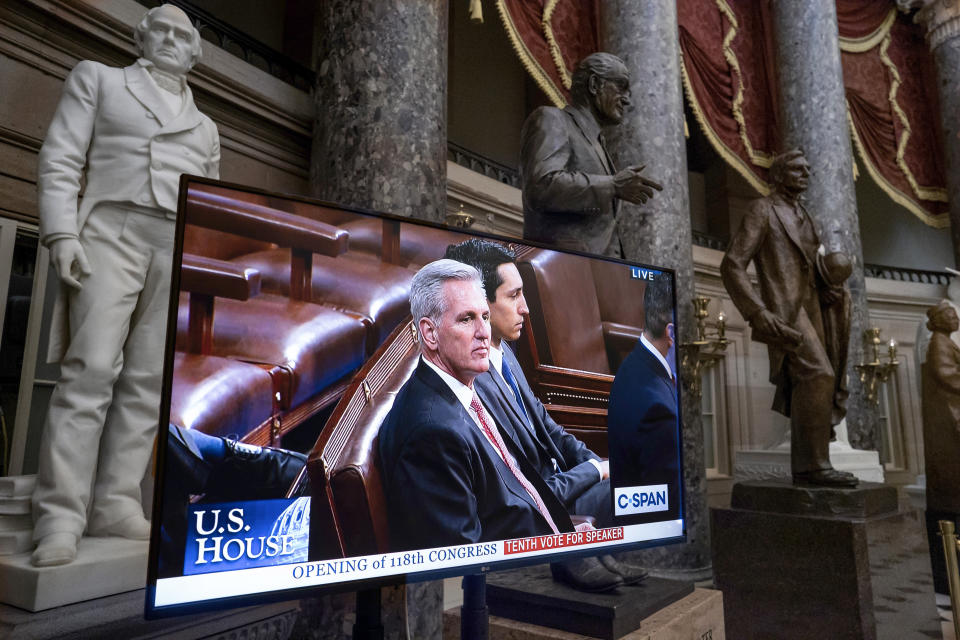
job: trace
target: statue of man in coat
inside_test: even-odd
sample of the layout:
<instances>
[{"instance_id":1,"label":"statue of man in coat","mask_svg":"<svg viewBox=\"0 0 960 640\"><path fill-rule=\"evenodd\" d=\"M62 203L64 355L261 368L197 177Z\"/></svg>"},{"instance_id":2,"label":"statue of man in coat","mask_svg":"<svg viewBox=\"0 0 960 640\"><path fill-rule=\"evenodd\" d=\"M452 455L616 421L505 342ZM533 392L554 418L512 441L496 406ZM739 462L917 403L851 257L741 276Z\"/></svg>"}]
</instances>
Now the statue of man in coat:
<instances>
[{"instance_id":1,"label":"statue of man in coat","mask_svg":"<svg viewBox=\"0 0 960 640\"><path fill-rule=\"evenodd\" d=\"M80 61L65 81L62 96L39 155L38 196L41 242L50 249L51 262L62 283L51 335L50 360L61 360L61 375L51 399L42 440L36 489L33 497L35 566L66 564L75 559L78 539L84 535L148 539L150 526L141 506L140 483L150 459L158 418L179 179L182 173L219 178L220 147L216 125L197 110L185 76L201 56L200 36L183 11L169 4L149 10L134 31L140 58L127 68L115 68L91 61ZM81 178L87 181L82 199L78 202Z\"/></svg>"},{"instance_id":2,"label":"statue of man in coat","mask_svg":"<svg viewBox=\"0 0 960 640\"><path fill-rule=\"evenodd\" d=\"M550 244L556 247L624 258L617 222L620 199L641 205L663 186L641 175L643 165L616 170L606 148L602 129L620 124L627 109L631 106L629 73L623 61L611 54L600 52L589 55L578 64L572 75L571 103L562 109L547 106L536 109L526 120L521 131L521 173L524 216L524 238Z\"/></svg>"},{"instance_id":3,"label":"statue of man in coat","mask_svg":"<svg viewBox=\"0 0 960 640\"><path fill-rule=\"evenodd\" d=\"M849 335L850 297L844 283L853 270L848 257L841 253L824 254L815 222L803 205L801 196L808 186L809 166L801 150L792 150L776 157L769 172L774 192L752 202L722 261L720 274L732 301L751 326L753 339L768 344L771 382L778 387L773 408L791 419L791 466L794 483L830 486L855 486L858 480L852 474L833 469L828 455L834 426L844 417L846 396L845 373ZM746 269L752 260L756 266L758 290L752 285Z\"/></svg>"}]
</instances>

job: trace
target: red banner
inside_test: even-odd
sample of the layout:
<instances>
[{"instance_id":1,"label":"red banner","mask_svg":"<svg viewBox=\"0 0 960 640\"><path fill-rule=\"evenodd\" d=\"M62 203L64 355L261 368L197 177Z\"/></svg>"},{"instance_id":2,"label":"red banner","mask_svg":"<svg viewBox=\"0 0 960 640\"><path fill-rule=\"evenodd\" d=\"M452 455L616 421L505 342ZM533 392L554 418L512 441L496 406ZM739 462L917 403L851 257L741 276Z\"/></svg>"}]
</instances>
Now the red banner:
<instances>
[{"instance_id":1,"label":"red banner","mask_svg":"<svg viewBox=\"0 0 960 640\"><path fill-rule=\"evenodd\" d=\"M546 550L553 550L568 547L602 542L624 540L624 532L622 526L602 529L594 529L583 531L568 532L536 537L508 540L504 541L504 555L509 555L528 552Z\"/></svg>"}]
</instances>

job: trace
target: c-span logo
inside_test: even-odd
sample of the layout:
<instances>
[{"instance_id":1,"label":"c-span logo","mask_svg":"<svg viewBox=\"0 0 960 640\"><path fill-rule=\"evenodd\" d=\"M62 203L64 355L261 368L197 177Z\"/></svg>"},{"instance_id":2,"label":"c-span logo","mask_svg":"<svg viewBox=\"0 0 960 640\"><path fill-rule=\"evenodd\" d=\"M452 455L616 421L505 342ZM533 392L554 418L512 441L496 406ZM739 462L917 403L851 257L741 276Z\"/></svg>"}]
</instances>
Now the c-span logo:
<instances>
[{"instance_id":1,"label":"c-span logo","mask_svg":"<svg viewBox=\"0 0 960 640\"><path fill-rule=\"evenodd\" d=\"M666 484L657 485L630 487L622 487L616 488L614 493L615 505L615 516L631 515L669 510L667 488Z\"/></svg>"}]
</instances>

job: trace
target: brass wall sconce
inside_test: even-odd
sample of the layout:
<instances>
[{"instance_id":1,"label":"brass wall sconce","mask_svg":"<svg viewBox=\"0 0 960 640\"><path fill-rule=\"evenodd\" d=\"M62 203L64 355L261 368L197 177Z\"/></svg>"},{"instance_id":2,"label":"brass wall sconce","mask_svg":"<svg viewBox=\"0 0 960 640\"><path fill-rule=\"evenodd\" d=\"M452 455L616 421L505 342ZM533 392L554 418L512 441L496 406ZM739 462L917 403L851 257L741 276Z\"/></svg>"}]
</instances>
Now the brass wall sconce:
<instances>
[{"instance_id":1,"label":"brass wall sconce","mask_svg":"<svg viewBox=\"0 0 960 640\"><path fill-rule=\"evenodd\" d=\"M887 362L881 362L880 350L883 343L880 337L881 329L874 327L864 331L864 340L873 359L869 362L863 362L855 366L867 400L875 405L879 405L879 386L887 382L898 365L897 354L897 342L892 338L887 344Z\"/></svg>"},{"instance_id":2,"label":"brass wall sconce","mask_svg":"<svg viewBox=\"0 0 960 640\"><path fill-rule=\"evenodd\" d=\"M474 215L465 211L463 203L460 203L459 208L456 212L448 213L445 217L445 224L448 226L459 229L466 229L472 227L475 221Z\"/></svg>"},{"instance_id":3,"label":"brass wall sconce","mask_svg":"<svg viewBox=\"0 0 960 640\"><path fill-rule=\"evenodd\" d=\"M715 321L708 321L708 306L711 299L703 296L695 296L692 301L697 322L697 339L691 342L681 343L679 347L681 358L680 368L682 377L687 381L688 387L693 394L699 397L701 393L701 377L702 371L716 364L720 354L725 351L730 341L725 337L726 321L724 312L720 311Z\"/></svg>"}]
</instances>

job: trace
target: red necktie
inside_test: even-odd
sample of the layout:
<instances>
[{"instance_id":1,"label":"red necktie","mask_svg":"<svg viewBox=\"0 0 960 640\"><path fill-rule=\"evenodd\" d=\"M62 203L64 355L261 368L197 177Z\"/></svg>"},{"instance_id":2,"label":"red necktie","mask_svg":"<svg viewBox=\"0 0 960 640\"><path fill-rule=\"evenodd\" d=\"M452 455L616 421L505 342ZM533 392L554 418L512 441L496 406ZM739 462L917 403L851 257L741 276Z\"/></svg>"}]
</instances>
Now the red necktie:
<instances>
[{"instance_id":1,"label":"red necktie","mask_svg":"<svg viewBox=\"0 0 960 640\"><path fill-rule=\"evenodd\" d=\"M490 422L477 394L474 393L470 406L476 414L484 432L497 449L499 454L511 472L535 502L538 509L549 525L554 534L559 532L546 506L536 489L523 474L517 466L515 461L507 453L504 441L497 430L491 427Z\"/></svg>"}]
</instances>

